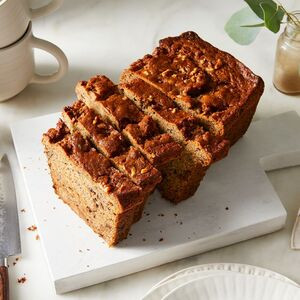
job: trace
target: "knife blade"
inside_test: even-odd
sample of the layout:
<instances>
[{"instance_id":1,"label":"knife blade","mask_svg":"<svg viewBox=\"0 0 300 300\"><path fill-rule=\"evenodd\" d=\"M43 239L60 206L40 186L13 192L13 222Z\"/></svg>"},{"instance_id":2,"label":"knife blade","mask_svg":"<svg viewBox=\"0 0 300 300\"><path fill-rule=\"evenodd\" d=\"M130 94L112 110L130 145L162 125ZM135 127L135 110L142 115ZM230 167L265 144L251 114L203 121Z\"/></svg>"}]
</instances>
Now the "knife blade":
<instances>
[{"instance_id":1,"label":"knife blade","mask_svg":"<svg viewBox=\"0 0 300 300\"><path fill-rule=\"evenodd\" d=\"M16 197L14 183L10 164L7 155L5 154L0 162L0 300L5 300L9 299L8 287L8 283L7 258L12 255L15 255L21 253L21 247L19 227L17 207Z\"/></svg>"}]
</instances>

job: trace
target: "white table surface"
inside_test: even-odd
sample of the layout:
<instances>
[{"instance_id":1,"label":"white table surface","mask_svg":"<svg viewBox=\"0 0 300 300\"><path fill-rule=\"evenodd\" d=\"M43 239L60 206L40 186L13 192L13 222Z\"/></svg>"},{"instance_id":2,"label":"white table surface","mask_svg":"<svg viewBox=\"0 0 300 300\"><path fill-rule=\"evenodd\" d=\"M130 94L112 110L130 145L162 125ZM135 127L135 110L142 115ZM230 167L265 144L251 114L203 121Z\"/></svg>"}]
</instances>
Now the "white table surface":
<instances>
[{"instance_id":1,"label":"white table surface","mask_svg":"<svg viewBox=\"0 0 300 300\"><path fill-rule=\"evenodd\" d=\"M0 151L8 151L14 160L9 127L9 123L13 121L58 111L75 98L74 86L77 81L98 73L104 73L117 82L121 70L137 58L150 51L160 38L170 35L175 35L187 30L194 30L201 36L215 45L230 52L242 61L265 80L266 88L254 119L259 119L294 109L300 114L300 97L284 95L275 90L272 84L272 74L276 36L266 31L261 32L257 40L250 46L239 46L229 39L222 29L230 14L245 5L239 0L220 1L216 0L153 0L149 1L135 0L65 0L63 7L53 15L34 21L33 30L36 36L53 42L62 48L68 57L70 65L69 72L65 78L57 83L46 85L30 85L19 95L9 101L0 104ZM24 300L81 299L140 299L145 292L160 279L180 269L197 264L216 262L234 262L250 264L268 268L281 273L300 283L300 252L290 250L290 238L292 227L300 202L300 187L299 183L300 167L271 171L269 177L288 212L288 220L285 229L272 234L175 262L142 272L60 296L55 295L39 241L35 239L36 233L26 229L35 223L24 188L21 176L17 176L19 211L24 208L26 212L20 212L20 226L23 252L17 264L13 266L14 257L10 259L10 276L11 298ZM54 59L43 53L37 51L40 72L46 72L54 69ZM281 1L290 8L300 8L296 6L297 0ZM18 284L16 279L25 275L27 281L23 284ZM15 160L13 168L18 168Z\"/></svg>"}]
</instances>

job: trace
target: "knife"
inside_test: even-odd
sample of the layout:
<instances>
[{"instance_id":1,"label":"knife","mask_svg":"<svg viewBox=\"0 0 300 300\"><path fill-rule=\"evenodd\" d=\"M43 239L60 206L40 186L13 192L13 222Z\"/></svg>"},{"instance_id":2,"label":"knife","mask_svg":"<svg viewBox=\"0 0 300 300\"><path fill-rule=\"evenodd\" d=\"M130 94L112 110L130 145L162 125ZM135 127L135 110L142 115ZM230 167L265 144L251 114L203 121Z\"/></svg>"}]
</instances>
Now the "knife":
<instances>
[{"instance_id":1,"label":"knife","mask_svg":"<svg viewBox=\"0 0 300 300\"><path fill-rule=\"evenodd\" d=\"M0 300L9 300L9 288L7 258L12 255L15 255L21 253L21 248L19 226L17 208L16 197L14 183L11 169L9 161L7 155L4 155L0 163Z\"/></svg>"}]
</instances>

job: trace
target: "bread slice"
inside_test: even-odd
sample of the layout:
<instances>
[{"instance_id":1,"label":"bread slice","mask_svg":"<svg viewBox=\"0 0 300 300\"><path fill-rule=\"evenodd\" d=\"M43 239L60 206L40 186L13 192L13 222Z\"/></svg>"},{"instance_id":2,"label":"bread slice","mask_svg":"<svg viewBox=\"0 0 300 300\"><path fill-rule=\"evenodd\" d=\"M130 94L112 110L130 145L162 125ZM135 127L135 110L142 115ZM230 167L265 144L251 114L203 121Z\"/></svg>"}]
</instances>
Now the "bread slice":
<instances>
[{"instance_id":1,"label":"bread slice","mask_svg":"<svg viewBox=\"0 0 300 300\"><path fill-rule=\"evenodd\" d=\"M110 159L111 163L122 173L123 173L137 185L141 187L142 191L148 196L155 188L162 178L160 172L150 164L138 150L128 144L122 134L116 130L110 125L104 122L99 115L89 108L81 101L75 101L72 106L65 107L62 113L63 118L65 123L72 132L78 130L82 136L89 139L98 150L105 156Z\"/></svg>"},{"instance_id":2,"label":"bread slice","mask_svg":"<svg viewBox=\"0 0 300 300\"><path fill-rule=\"evenodd\" d=\"M129 82L135 77L143 80L163 93L178 106L196 117L215 135L230 140L231 144L235 143L246 131L250 123L264 89L264 84L261 78L252 73L248 68L228 53L221 51L202 39L195 32L185 32L179 36L166 38L160 41L158 46L151 55L147 55L132 64L123 74L121 78L121 83Z\"/></svg>"},{"instance_id":3,"label":"bread slice","mask_svg":"<svg viewBox=\"0 0 300 300\"><path fill-rule=\"evenodd\" d=\"M102 236L109 246L114 245L126 237L135 219L135 216L140 213L146 199L140 187L135 184L123 174L113 167L109 160L101 154L85 139L77 132L70 133L66 125L60 120L57 125L56 129L53 128L43 135L42 141L44 145L53 182L54 189L60 198L67 204L98 234Z\"/></svg>"}]
</instances>

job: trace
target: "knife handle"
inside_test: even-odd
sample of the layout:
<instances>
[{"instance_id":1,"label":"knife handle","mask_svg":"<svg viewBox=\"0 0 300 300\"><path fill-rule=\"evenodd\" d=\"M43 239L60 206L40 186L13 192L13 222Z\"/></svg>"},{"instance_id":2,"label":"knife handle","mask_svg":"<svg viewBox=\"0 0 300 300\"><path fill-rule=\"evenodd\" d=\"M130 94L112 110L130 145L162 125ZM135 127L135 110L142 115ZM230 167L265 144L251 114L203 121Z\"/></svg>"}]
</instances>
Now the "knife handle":
<instances>
[{"instance_id":1,"label":"knife handle","mask_svg":"<svg viewBox=\"0 0 300 300\"><path fill-rule=\"evenodd\" d=\"M8 268L5 266L0 266L0 300L9 300L9 287L8 272Z\"/></svg>"}]
</instances>

